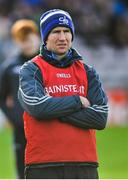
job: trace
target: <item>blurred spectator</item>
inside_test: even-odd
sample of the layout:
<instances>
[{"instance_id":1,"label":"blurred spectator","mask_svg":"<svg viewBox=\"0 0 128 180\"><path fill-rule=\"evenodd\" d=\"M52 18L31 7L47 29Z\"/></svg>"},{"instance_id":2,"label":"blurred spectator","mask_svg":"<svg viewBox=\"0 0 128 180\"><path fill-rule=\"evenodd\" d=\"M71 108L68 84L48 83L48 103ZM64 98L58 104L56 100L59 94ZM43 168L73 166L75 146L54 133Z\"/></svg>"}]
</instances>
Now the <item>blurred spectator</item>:
<instances>
[{"instance_id":1,"label":"blurred spectator","mask_svg":"<svg viewBox=\"0 0 128 180\"><path fill-rule=\"evenodd\" d=\"M9 34L10 34L9 30L11 25L11 22L9 17L13 10L13 7L15 0L12 0L11 2L8 0L0 0L0 28L1 26L0 31L0 63L6 58L6 54L5 49L8 49L9 52L10 44L11 44L10 42L10 38Z\"/></svg>"},{"instance_id":2,"label":"blurred spectator","mask_svg":"<svg viewBox=\"0 0 128 180\"><path fill-rule=\"evenodd\" d=\"M19 83L19 70L22 64L26 61L30 59L37 54L39 50L40 40L38 32L38 29L34 21L27 19L23 19L16 21L13 25L11 29L12 37L15 41L16 45L19 46L20 50L19 54L11 59L11 58L2 63L1 67L0 68L0 106L2 110L5 114L12 125L13 126L14 134L14 139L16 154L16 161L18 173L18 177L23 179L24 177L24 150L26 141L25 138L24 133L22 116L23 114L23 110L20 105L17 98L17 94Z\"/></svg>"},{"instance_id":3,"label":"blurred spectator","mask_svg":"<svg viewBox=\"0 0 128 180\"><path fill-rule=\"evenodd\" d=\"M121 46L119 47L126 46L127 46L127 39L125 43L122 37L120 40L120 36L126 34L123 29L126 28L127 27L128 11L128 1L126 0L108 0L110 1L102 0L77 0L74 4L74 0L25 0L17 1L19 0L14 0L10 2L9 0L1 0L0 3L1 6L0 11L1 9L0 14L4 15L8 20L11 24L14 20L16 20L20 18L29 18L33 19L38 22L39 17L42 13L42 9L44 10L43 11L54 8L60 8L66 10L68 10L71 15L73 18L75 24L78 28L76 33L80 35L84 39L85 43L86 44L95 47L98 45L109 43L110 45L116 44ZM124 28L122 29L118 28L118 27L123 24ZM0 22L0 24L4 24L5 20L4 18L4 22ZM115 33L116 29L119 32ZM125 18L121 18L123 17L125 13Z\"/></svg>"},{"instance_id":4,"label":"blurred spectator","mask_svg":"<svg viewBox=\"0 0 128 180\"><path fill-rule=\"evenodd\" d=\"M126 5L126 1L115 1L115 3L113 5L113 13L110 20L109 29L109 34L111 38L111 43L117 47L120 48L124 47L123 48L128 46L128 35L127 31L128 27L128 10Z\"/></svg>"},{"instance_id":5,"label":"blurred spectator","mask_svg":"<svg viewBox=\"0 0 128 180\"><path fill-rule=\"evenodd\" d=\"M12 1L8 0L0 0L0 14L4 16L8 16L13 10L14 5L16 1L17 0L10 0Z\"/></svg>"}]
</instances>

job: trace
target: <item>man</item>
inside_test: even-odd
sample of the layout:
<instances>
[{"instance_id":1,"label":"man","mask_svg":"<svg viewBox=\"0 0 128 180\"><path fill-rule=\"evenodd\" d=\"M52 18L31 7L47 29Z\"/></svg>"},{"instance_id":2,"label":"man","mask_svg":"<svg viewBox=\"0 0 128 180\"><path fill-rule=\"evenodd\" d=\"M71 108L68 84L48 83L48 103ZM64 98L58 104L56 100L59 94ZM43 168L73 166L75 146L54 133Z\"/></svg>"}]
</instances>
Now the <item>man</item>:
<instances>
[{"instance_id":1,"label":"man","mask_svg":"<svg viewBox=\"0 0 128 180\"><path fill-rule=\"evenodd\" d=\"M1 65L0 78L0 106L3 111L11 123L13 127L14 133L14 138L16 154L16 162L18 173L18 177L23 179L24 177L24 152L26 140L25 140L23 124L23 110L19 102L17 97L17 93L19 85L19 70L23 63L28 60L35 56L39 52L40 40L39 35L38 28L35 22L31 20L27 19L20 19L22 20L18 20L12 25L11 29L12 37L16 43L17 47L18 45L20 49L19 55L18 53L14 58L7 60Z\"/></svg>"},{"instance_id":2,"label":"man","mask_svg":"<svg viewBox=\"0 0 128 180\"><path fill-rule=\"evenodd\" d=\"M100 130L105 128L108 110L107 103L107 98L103 90L97 73L93 68L84 64L82 57L72 47L72 43L74 36L74 27L72 19L68 13L59 9L54 9L44 13L40 19L40 24L41 36L43 43L39 55L23 65L20 72L19 100L24 110L24 128L27 141L25 159L26 168L25 169L25 174L26 178L45 179L50 178L61 179L80 178L84 179L89 178L89 179L98 178L97 168L98 164L96 149L95 131L94 129Z\"/></svg>"}]
</instances>

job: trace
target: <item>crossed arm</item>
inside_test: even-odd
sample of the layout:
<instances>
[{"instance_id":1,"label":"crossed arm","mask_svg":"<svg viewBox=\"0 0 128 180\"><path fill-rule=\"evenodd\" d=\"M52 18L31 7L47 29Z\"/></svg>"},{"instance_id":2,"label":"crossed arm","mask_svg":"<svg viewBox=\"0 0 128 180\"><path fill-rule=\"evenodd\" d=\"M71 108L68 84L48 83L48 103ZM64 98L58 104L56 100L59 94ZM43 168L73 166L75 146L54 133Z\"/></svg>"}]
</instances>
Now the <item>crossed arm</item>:
<instances>
[{"instance_id":1,"label":"crossed arm","mask_svg":"<svg viewBox=\"0 0 128 180\"><path fill-rule=\"evenodd\" d=\"M25 111L26 111L31 115L35 117L39 120L48 119L52 119L57 118L64 123L70 123L81 128L88 129L102 129L105 127L107 119L107 99L103 90L98 76L94 70L92 69L87 69L88 73L88 76L90 72L94 83L94 84L89 83L89 89L88 93L87 98L80 96L77 95L61 97L54 97L50 96L45 93L42 81L41 73L39 69L36 65L31 62L27 62L22 68L20 74L20 84L18 93L19 95L19 100L21 104ZM95 87L95 89L92 88Z\"/></svg>"}]
</instances>

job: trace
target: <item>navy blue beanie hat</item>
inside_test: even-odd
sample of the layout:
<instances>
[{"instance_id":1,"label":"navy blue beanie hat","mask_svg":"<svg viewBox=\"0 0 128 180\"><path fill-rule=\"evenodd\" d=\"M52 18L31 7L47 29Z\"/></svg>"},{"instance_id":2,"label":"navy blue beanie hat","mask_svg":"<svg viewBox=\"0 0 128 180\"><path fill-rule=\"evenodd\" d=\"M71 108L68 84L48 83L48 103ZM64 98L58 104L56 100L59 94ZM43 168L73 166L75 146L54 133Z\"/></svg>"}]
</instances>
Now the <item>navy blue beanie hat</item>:
<instances>
[{"instance_id":1,"label":"navy blue beanie hat","mask_svg":"<svg viewBox=\"0 0 128 180\"><path fill-rule=\"evenodd\" d=\"M41 16L40 21L40 27L41 37L44 43L45 43L49 34L52 30L53 29L56 27L60 26L67 27L71 30L72 35L72 39L73 41L74 33L74 25L71 17L68 12L65 11L60 9L52 9L54 10L50 10L46 12Z\"/></svg>"}]
</instances>

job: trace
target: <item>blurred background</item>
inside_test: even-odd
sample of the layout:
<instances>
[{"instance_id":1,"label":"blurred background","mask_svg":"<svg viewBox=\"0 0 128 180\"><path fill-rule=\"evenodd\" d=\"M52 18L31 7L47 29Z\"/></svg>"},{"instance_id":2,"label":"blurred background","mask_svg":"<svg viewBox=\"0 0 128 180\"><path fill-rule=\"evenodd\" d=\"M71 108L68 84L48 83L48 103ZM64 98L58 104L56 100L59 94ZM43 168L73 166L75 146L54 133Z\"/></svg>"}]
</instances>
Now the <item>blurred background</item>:
<instances>
[{"instance_id":1,"label":"blurred background","mask_svg":"<svg viewBox=\"0 0 128 180\"><path fill-rule=\"evenodd\" d=\"M84 58L86 63L95 67L100 76L109 99L109 115L107 127L104 131L97 131L97 140L100 166L99 171L100 177L105 179L110 178L112 179L117 178L128 178L128 111L128 0L55 0L4 0L0 0L0 64L15 55L19 50L13 41L10 34L10 28L15 21L19 19L26 18L34 20L39 27L39 19L42 13L43 13L47 10L54 8L60 8L69 12L73 19L76 28L73 46L77 49ZM12 136L12 128L10 124L8 124L7 118L0 109L0 178L17 178L16 171L15 158L13 149Z\"/></svg>"}]
</instances>

